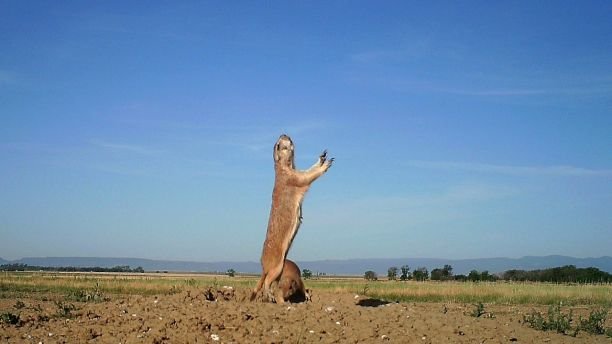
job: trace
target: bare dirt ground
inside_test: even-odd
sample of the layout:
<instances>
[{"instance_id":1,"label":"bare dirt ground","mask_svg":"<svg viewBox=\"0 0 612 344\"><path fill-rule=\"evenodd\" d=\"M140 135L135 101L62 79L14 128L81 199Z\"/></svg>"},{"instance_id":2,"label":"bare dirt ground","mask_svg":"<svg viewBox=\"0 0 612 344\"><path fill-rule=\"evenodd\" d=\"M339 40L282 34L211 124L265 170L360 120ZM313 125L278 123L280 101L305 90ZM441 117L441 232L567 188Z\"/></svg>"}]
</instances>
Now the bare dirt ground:
<instances>
[{"instance_id":1,"label":"bare dirt ground","mask_svg":"<svg viewBox=\"0 0 612 344\"><path fill-rule=\"evenodd\" d=\"M19 314L19 322L15 324L0 323L0 342L5 343L316 343L375 343L379 342L416 343L612 343L612 339L603 335L593 335L582 332L576 337L550 332L536 331L523 323L523 315L536 309L545 311L546 307L485 305L485 314L479 318L469 315L475 308L472 304L390 303L351 294L328 293L315 291L311 302L295 304L276 304L248 301L250 289L200 288L169 295L149 296L111 296L110 300L99 302L80 302L58 301L57 296L36 294L33 298L0 299L0 313ZM588 309L576 307L573 318L588 315Z\"/></svg>"}]
</instances>

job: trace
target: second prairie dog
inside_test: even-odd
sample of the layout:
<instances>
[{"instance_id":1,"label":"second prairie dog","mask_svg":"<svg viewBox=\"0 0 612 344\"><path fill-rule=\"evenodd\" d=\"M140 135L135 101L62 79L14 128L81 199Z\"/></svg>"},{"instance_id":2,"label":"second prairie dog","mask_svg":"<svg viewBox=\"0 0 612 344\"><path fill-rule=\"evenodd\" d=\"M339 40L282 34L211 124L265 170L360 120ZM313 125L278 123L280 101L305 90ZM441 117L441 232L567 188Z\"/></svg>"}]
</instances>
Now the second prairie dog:
<instances>
[{"instance_id":1,"label":"second prairie dog","mask_svg":"<svg viewBox=\"0 0 612 344\"><path fill-rule=\"evenodd\" d=\"M278 281L281 275L285 259L302 220L302 201L311 184L330 168L334 159L327 159L327 151L323 152L314 164L308 170L300 171L295 169L294 158L294 146L290 137L286 135L281 135L275 144L273 151L275 174L275 181L272 196L272 203L266 237L263 247L261 259L262 269L262 276L251 296L251 300L255 299L262 286L269 301L284 302L283 294L278 291L276 297L272 294L270 286L273 282Z\"/></svg>"},{"instance_id":2,"label":"second prairie dog","mask_svg":"<svg viewBox=\"0 0 612 344\"><path fill-rule=\"evenodd\" d=\"M278 287L284 299L293 302L302 302L310 300L310 296L304 286L304 284L301 278L301 273L299 267L292 261L286 258L280 279L278 283Z\"/></svg>"}]
</instances>

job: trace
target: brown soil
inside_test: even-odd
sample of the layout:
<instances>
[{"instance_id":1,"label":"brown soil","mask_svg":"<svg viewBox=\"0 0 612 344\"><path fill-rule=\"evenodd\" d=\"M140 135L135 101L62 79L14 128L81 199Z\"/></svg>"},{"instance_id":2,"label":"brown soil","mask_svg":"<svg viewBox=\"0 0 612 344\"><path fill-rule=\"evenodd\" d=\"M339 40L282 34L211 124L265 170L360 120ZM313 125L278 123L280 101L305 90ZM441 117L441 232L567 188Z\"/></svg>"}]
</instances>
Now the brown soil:
<instances>
[{"instance_id":1,"label":"brown soil","mask_svg":"<svg viewBox=\"0 0 612 344\"><path fill-rule=\"evenodd\" d=\"M592 335L582 332L576 337L550 332L536 331L523 323L523 314L534 311L532 306L485 305L486 314L477 318L470 315L475 306L467 304L403 303L390 303L349 294L315 292L311 302L295 304L276 304L248 301L250 290L244 289L195 289L171 295L149 296L113 296L110 301L84 303L64 301L58 306L58 296L48 295L49 300L37 293L33 298L0 299L0 314L6 313L19 314L20 321L16 324L0 323L0 342L7 343L313 343L375 343L380 342L415 343L612 343L612 339L602 335ZM588 308L574 308L574 319L588 314ZM534 307L544 311L546 307Z\"/></svg>"}]
</instances>

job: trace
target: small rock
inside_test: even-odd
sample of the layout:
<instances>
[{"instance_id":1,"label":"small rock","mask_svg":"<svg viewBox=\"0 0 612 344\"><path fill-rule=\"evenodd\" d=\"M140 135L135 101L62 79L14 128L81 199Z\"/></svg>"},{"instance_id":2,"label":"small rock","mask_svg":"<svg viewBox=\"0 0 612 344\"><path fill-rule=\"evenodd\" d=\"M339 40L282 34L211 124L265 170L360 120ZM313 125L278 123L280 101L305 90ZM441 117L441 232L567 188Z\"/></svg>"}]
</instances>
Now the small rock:
<instances>
[{"instance_id":1,"label":"small rock","mask_svg":"<svg viewBox=\"0 0 612 344\"><path fill-rule=\"evenodd\" d=\"M512 336L509 340L512 342L516 342L519 340L517 338L513 337Z\"/></svg>"},{"instance_id":2,"label":"small rock","mask_svg":"<svg viewBox=\"0 0 612 344\"><path fill-rule=\"evenodd\" d=\"M328 312L332 312L334 309L334 307L329 306L325 308L325 311Z\"/></svg>"},{"instance_id":3,"label":"small rock","mask_svg":"<svg viewBox=\"0 0 612 344\"><path fill-rule=\"evenodd\" d=\"M359 297L359 295L355 295L354 298L354 299L358 299Z\"/></svg>"},{"instance_id":4,"label":"small rock","mask_svg":"<svg viewBox=\"0 0 612 344\"><path fill-rule=\"evenodd\" d=\"M423 335L422 340L426 340L427 338L428 337L424 336Z\"/></svg>"},{"instance_id":5,"label":"small rock","mask_svg":"<svg viewBox=\"0 0 612 344\"><path fill-rule=\"evenodd\" d=\"M313 330L309 330L309 333L313 334L316 332Z\"/></svg>"},{"instance_id":6,"label":"small rock","mask_svg":"<svg viewBox=\"0 0 612 344\"><path fill-rule=\"evenodd\" d=\"M338 325L342 324L338 321L335 323Z\"/></svg>"},{"instance_id":7,"label":"small rock","mask_svg":"<svg viewBox=\"0 0 612 344\"><path fill-rule=\"evenodd\" d=\"M219 341L220 337L216 334L211 334L211 339L214 341Z\"/></svg>"},{"instance_id":8,"label":"small rock","mask_svg":"<svg viewBox=\"0 0 612 344\"><path fill-rule=\"evenodd\" d=\"M383 340L387 340L387 341L391 339L386 335L382 335L381 338Z\"/></svg>"}]
</instances>

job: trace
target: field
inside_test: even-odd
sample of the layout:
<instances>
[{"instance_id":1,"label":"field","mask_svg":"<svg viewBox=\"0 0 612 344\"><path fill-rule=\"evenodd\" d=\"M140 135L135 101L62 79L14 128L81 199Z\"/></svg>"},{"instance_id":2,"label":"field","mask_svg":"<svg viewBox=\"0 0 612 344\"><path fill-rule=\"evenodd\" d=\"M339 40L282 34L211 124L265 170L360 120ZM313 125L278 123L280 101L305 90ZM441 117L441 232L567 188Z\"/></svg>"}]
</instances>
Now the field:
<instances>
[{"instance_id":1,"label":"field","mask_svg":"<svg viewBox=\"0 0 612 344\"><path fill-rule=\"evenodd\" d=\"M370 283L357 278L306 280L306 285L314 294L311 302L281 305L247 300L257 277L234 277L193 274L142 274L14 273L1 272L0 277L0 341L8 343L231 343L349 343L362 342L435 343L447 342L468 343L548 342L553 343L612 343L610 335L589 333L612 327L612 314L595 326L595 315L612 307L612 285L570 285L534 283L408 282L379 281ZM562 325L570 319L568 326L545 330L537 320ZM555 305L550 316L546 313Z\"/></svg>"}]
</instances>

